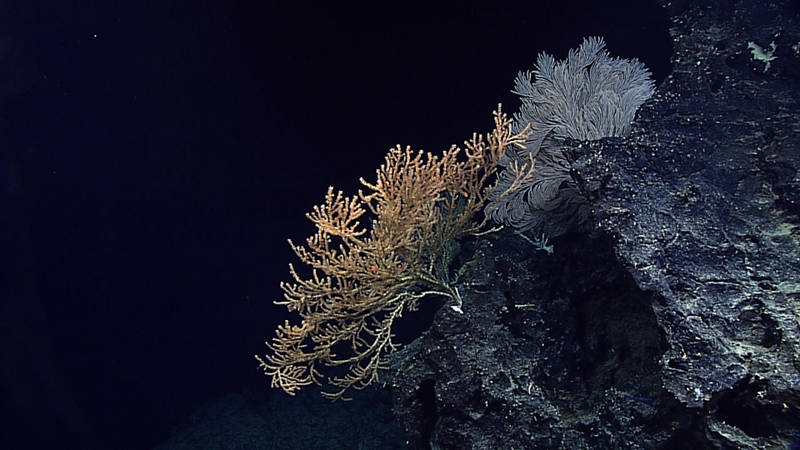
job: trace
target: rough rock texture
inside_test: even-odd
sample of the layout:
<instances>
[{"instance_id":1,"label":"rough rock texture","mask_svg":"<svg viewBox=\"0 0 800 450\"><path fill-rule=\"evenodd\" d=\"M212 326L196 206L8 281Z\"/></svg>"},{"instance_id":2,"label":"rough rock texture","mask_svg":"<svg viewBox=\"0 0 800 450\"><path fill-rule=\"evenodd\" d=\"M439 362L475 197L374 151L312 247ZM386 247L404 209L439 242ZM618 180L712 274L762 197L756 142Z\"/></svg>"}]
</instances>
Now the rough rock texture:
<instances>
[{"instance_id":1,"label":"rough rock texture","mask_svg":"<svg viewBox=\"0 0 800 450\"><path fill-rule=\"evenodd\" d=\"M790 0L769 2L700 0L662 3L672 22L673 72L641 110L632 136L585 143L564 142L572 160L572 177L591 203L593 231L568 235L555 242L555 254L549 255L507 231L464 245L460 256L470 275L465 280L463 315L442 307L429 331L393 357L392 378L387 381L395 397L395 411L413 444L423 448L783 448L800 442L800 161L800 19ZM747 48L750 40L769 52L771 42L777 44L769 68Z\"/></svg>"}]
</instances>

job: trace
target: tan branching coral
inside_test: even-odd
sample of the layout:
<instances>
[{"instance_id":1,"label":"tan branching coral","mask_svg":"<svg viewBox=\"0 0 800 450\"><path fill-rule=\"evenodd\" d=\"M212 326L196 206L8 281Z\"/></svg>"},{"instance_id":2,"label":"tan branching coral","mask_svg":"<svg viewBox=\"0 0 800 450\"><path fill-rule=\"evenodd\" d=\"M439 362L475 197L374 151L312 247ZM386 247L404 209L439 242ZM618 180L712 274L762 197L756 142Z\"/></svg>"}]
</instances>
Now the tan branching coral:
<instances>
[{"instance_id":1,"label":"tan branching coral","mask_svg":"<svg viewBox=\"0 0 800 450\"><path fill-rule=\"evenodd\" d=\"M378 379L378 369L386 368L383 356L398 347L392 340L392 323L407 310L415 310L420 299L429 295L447 296L460 303L460 295L448 267L453 240L481 230L486 220L476 221L475 216L484 206L492 187L488 184L508 146L520 146L528 136L528 129L513 135L510 121L499 107L494 113L495 130L485 136L474 134L462 150L455 145L439 156L398 146L390 150L373 183L360 179L367 191L349 198L329 187L324 203L307 214L318 230L302 245L290 244L299 259L312 270L304 277L290 264L293 281L281 283L285 299L276 303L298 312L301 319L299 324L286 323L279 327L266 356L256 356L266 375L272 377L272 385L292 394L304 386L325 382L320 366L347 366L346 375L326 379L334 391L322 394L334 400L341 398L350 387L361 389ZM533 169L532 161L529 166L518 168L519 177L528 177ZM368 225L362 224L368 211L372 217Z\"/></svg>"}]
</instances>

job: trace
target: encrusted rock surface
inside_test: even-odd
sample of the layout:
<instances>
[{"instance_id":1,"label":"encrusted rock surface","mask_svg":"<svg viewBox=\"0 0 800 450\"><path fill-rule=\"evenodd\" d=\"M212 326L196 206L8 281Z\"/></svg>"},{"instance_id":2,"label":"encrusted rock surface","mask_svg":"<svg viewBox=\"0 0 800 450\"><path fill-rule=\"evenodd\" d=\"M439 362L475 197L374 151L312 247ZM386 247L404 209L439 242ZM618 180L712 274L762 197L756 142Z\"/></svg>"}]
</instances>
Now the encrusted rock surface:
<instances>
[{"instance_id":1,"label":"encrusted rock surface","mask_svg":"<svg viewBox=\"0 0 800 450\"><path fill-rule=\"evenodd\" d=\"M555 240L555 254L548 255L512 233L502 232L463 245L460 257L469 270L465 280L463 315L442 307L428 332L392 357L390 385L395 397L395 411L414 446L439 448L784 448L796 441L800 427L800 47L800 19L791 2L705 1L662 2L670 19L674 48L672 73L640 111L631 136L586 143L564 142L565 149L571 157L573 178L592 207L592 227ZM748 48L749 41L762 48L761 57Z\"/></svg>"}]
</instances>

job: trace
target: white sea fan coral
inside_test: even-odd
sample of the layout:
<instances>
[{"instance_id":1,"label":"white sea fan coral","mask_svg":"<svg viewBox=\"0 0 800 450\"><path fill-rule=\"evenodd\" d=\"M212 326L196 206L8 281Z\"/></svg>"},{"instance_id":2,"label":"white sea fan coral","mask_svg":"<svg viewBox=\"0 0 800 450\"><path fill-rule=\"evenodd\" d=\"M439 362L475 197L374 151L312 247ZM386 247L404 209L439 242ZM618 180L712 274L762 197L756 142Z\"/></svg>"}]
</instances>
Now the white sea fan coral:
<instances>
[{"instance_id":1,"label":"white sea fan coral","mask_svg":"<svg viewBox=\"0 0 800 450\"><path fill-rule=\"evenodd\" d=\"M587 213L585 204L569 175L570 165L561 151L547 145L555 138L569 138L579 140L592 140L628 134L637 109L654 93L654 82L650 79L651 73L637 59L621 59L608 56L602 37L589 37L584 40L578 49L572 49L565 60L556 61L553 56L543 53L539 55L534 71L519 72L513 92L521 96L522 106L514 116L514 131L520 130L530 123L532 132L525 149L508 151L500 164L506 168L499 173L497 187L486 211L497 222L512 226L521 233L531 230L545 233L552 237L562 234L585 220ZM536 159L536 170L529 182L513 190L509 190L514 164L530 164L531 155Z\"/></svg>"}]
</instances>

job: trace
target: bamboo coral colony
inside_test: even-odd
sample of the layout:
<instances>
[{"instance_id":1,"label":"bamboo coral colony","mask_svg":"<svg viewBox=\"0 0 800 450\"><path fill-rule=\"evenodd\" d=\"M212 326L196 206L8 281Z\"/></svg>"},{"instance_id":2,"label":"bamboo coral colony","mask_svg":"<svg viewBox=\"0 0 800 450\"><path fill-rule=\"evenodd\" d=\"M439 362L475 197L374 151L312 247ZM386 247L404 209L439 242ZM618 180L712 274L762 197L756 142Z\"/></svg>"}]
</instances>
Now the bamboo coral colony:
<instances>
[{"instance_id":1,"label":"bamboo coral colony","mask_svg":"<svg viewBox=\"0 0 800 450\"><path fill-rule=\"evenodd\" d=\"M482 230L487 219L477 222L474 217L484 206L493 188L488 182L495 173L498 163L509 146L521 146L529 134L528 128L514 135L511 130L511 123L499 106L494 113L495 130L485 136L474 134L465 144L465 151L454 145L439 156L398 146L390 150L373 183L360 179L367 190L349 198L329 187L323 205L315 206L307 216L318 229L303 245L289 244L299 259L311 268L310 276L302 277L290 263L291 282L280 283L285 299L274 302L300 314L300 325L285 324L279 327L265 357L255 356L273 385L292 395L304 385L323 384L324 378L318 366L348 366L345 376L326 378L333 391L323 393L328 399L340 399L350 387L361 389L377 379L379 369L386 368L382 356L396 349L391 330L393 322L406 310L416 310L419 299L428 295L442 295L460 302L460 296L448 271L449 247L456 238ZM518 168L517 177L530 177L533 171L532 160L529 166ZM361 225L360 220L368 210L373 216L369 230Z\"/></svg>"}]
</instances>

